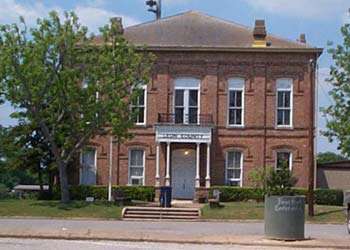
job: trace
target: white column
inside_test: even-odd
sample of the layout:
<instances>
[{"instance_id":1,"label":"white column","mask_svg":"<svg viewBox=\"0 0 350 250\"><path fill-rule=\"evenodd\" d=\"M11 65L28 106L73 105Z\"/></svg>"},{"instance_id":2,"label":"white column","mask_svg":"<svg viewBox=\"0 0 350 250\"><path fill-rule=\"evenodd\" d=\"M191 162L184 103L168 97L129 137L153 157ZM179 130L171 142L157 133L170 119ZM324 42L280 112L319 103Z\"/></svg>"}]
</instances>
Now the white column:
<instances>
[{"instance_id":1,"label":"white column","mask_svg":"<svg viewBox=\"0 0 350 250\"><path fill-rule=\"evenodd\" d=\"M112 202L112 174L113 162L112 164L113 158L113 138L114 137L110 136L110 140L109 157L109 168L108 185L108 201Z\"/></svg>"},{"instance_id":2,"label":"white column","mask_svg":"<svg viewBox=\"0 0 350 250\"><path fill-rule=\"evenodd\" d=\"M207 146L207 155L206 170L206 188L210 188L210 183L211 185L210 180L210 143L208 143Z\"/></svg>"},{"instance_id":3,"label":"white column","mask_svg":"<svg viewBox=\"0 0 350 250\"><path fill-rule=\"evenodd\" d=\"M156 150L156 171L155 182L155 186L158 187L160 186L160 174L159 159L160 144L157 141Z\"/></svg>"},{"instance_id":4,"label":"white column","mask_svg":"<svg viewBox=\"0 0 350 250\"><path fill-rule=\"evenodd\" d=\"M167 152L166 167L166 173L165 184L166 186L170 186L170 142L167 142Z\"/></svg>"},{"instance_id":5,"label":"white column","mask_svg":"<svg viewBox=\"0 0 350 250\"><path fill-rule=\"evenodd\" d=\"M196 172L195 187L198 188L200 187L200 143L197 143L196 152Z\"/></svg>"}]
</instances>

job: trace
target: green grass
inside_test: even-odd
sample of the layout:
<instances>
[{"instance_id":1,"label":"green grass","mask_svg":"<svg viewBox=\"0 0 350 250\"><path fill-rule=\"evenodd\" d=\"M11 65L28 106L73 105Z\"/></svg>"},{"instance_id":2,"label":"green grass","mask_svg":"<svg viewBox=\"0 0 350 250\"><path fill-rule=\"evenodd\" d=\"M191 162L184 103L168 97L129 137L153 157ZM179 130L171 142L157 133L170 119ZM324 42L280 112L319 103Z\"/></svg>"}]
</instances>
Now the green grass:
<instances>
[{"instance_id":1,"label":"green grass","mask_svg":"<svg viewBox=\"0 0 350 250\"><path fill-rule=\"evenodd\" d=\"M220 208L215 208L211 209L208 205L205 205L202 210L202 219L212 219L225 220L229 219L238 220L264 220L264 203L250 202L230 202L228 203L220 203L224 206ZM331 206L315 205L315 216L311 218L307 217L306 220L310 222L317 223L345 223L346 219L343 207ZM307 206L305 213L307 215Z\"/></svg>"},{"instance_id":2,"label":"green grass","mask_svg":"<svg viewBox=\"0 0 350 250\"><path fill-rule=\"evenodd\" d=\"M106 202L89 203L82 201L73 201L67 204L63 204L58 201L51 201L25 200L0 200L0 216L23 216L46 217L69 218L79 217L84 218L109 218L118 219L121 217L121 213L122 207L117 206Z\"/></svg>"}]
</instances>

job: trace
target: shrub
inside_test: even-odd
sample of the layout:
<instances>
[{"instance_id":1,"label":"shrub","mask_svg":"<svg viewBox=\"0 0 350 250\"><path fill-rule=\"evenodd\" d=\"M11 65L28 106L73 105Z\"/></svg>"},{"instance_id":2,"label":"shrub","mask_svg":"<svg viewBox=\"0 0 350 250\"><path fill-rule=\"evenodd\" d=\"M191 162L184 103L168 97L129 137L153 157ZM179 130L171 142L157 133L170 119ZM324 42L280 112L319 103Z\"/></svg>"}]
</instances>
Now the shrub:
<instances>
[{"instance_id":1,"label":"shrub","mask_svg":"<svg viewBox=\"0 0 350 250\"><path fill-rule=\"evenodd\" d=\"M6 185L0 183L0 199L3 199L8 198L9 194L9 191Z\"/></svg>"},{"instance_id":2,"label":"shrub","mask_svg":"<svg viewBox=\"0 0 350 250\"><path fill-rule=\"evenodd\" d=\"M277 169L270 169L267 174L266 177L266 193L268 196L275 195L281 196L286 195L294 195L292 188L297 182L296 178L292 176L292 172L289 170L289 166L285 160L281 165L281 167Z\"/></svg>"},{"instance_id":3,"label":"shrub","mask_svg":"<svg viewBox=\"0 0 350 250\"><path fill-rule=\"evenodd\" d=\"M108 196L108 190L107 186L95 186L80 185L76 186L70 186L70 196L71 200L84 200L88 197L94 197L95 200L103 200L101 201L107 200ZM139 186L112 186L112 192L117 189L122 190L126 197L127 198L133 200L149 201L153 201L155 194L155 187ZM59 187L55 187L54 192L53 199L60 200L60 192Z\"/></svg>"},{"instance_id":4,"label":"shrub","mask_svg":"<svg viewBox=\"0 0 350 250\"><path fill-rule=\"evenodd\" d=\"M220 202L232 202L252 200L260 201L264 201L264 193L263 189L255 188L243 187L245 188L226 186L218 186L210 188L210 193L211 197L214 189L221 191L220 198ZM324 205L343 206L343 190L321 189L315 189L315 203L320 205ZM296 195L302 195L307 196L309 190L301 188L291 188L291 194Z\"/></svg>"},{"instance_id":5,"label":"shrub","mask_svg":"<svg viewBox=\"0 0 350 250\"><path fill-rule=\"evenodd\" d=\"M316 204L325 205L343 206L343 192L342 190L330 189L318 189L316 190L315 191L315 200Z\"/></svg>"}]
</instances>

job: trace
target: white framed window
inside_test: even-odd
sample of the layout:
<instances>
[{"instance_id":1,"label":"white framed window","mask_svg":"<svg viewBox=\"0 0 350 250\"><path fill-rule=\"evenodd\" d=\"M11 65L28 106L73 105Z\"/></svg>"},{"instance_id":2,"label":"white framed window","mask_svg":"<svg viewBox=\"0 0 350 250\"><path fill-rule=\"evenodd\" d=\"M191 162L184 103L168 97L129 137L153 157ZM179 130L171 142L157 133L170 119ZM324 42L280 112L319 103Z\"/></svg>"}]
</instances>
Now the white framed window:
<instances>
[{"instance_id":1,"label":"white framed window","mask_svg":"<svg viewBox=\"0 0 350 250\"><path fill-rule=\"evenodd\" d=\"M290 151L286 150L278 150L280 151L276 151L276 158L275 169L277 170L281 169L284 165L288 166L288 167L291 172L292 168L292 153Z\"/></svg>"},{"instance_id":2,"label":"white framed window","mask_svg":"<svg viewBox=\"0 0 350 250\"><path fill-rule=\"evenodd\" d=\"M81 152L80 157L80 166L81 164L80 170L80 174L79 181L80 185L96 185L97 167L97 163L96 165L97 159L97 154L96 149L92 148L86 148Z\"/></svg>"},{"instance_id":3,"label":"white framed window","mask_svg":"<svg viewBox=\"0 0 350 250\"><path fill-rule=\"evenodd\" d=\"M232 186L237 186L242 187L243 166L243 153L240 151L230 151L226 153L225 174L226 184Z\"/></svg>"},{"instance_id":4,"label":"white framed window","mask_svg":"<svg viewBox=\"0 0 350 250\"><path fill-rule=\"evenodd\" d=\"M245 80L241 78L233 78L228 81L228 115L227 113L228 121L228 126L235 126L240 127L244 126L244 92Z\"/></svg>"},{"instance_id":5,"label":"white framed window","mask_svg":"<svg viewBox=\"0 0 350 250\"><path fill-rule=\"evenodd\" d=\"M284 78L282 79L277 79L276 84L276 121L277 127L292 127L293 121L293 79L288 78Z\"/></svg>"},{"instance_id":6,"label":"white framed window","mask_svg":"<svg viewBox=\"0 0 350 250\"><path fill-rule=\"evenodd\" d=\"M174 122L178 124L199 124L200 110L200 80L193 78L179 78L175 80L174 99Z\"/></svg>"},{"instance_id":7,"label":"white framed window","mask_svg":"<svg viewBox=\"0 0 350 250\"><path fill-rule=\"evenodd\" d=\"M146 124L147 110L147 86L145 85L144 84L141 88L141 93L132 105L131 104L132 112L134 113L136 112L137 114L134 121L136 125L144 125Z\"/></svg>"},{"instance_id":8,"label":"white framed window","mask_svg":"<svg viewBox=\"0 0 350 250\"><path fill-rule=\"evenodd\" d=\"M129 151L129 163L128 180L129 178L128 184L131 185L144 185L145 181L145 153L143 149L132 149L130 150Z\"/></svg>"}]
</instances>

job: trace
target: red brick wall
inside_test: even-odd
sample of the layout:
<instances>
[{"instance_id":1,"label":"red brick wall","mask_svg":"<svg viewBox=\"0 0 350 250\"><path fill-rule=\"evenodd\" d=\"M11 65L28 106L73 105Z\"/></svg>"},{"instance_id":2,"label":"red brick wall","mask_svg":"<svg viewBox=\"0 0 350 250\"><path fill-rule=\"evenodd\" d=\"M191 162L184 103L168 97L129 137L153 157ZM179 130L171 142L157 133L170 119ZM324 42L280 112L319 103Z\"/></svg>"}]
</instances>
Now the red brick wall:
<instances>
[{"instance_id":1,"label":"red brick wall","mask_svg":"<svg viewBox=\"0 0 350 250\"><path fill-rule=\"evenodd\" d=\"M133 139L121 145L113 145L113 184L126 185L128 181L128 150L133 147L139 147L145 149L146 155L146 185L155 185L155 162L156 150L154 125L157 121L157 113L172 113L173 85L175 78L184 76L197 78L201 80L200 91L200 113L205 114L212 114L215 124L211 149L211 171L212 185L224 185L225 151L236 147L244 152L244 170L243 186L250 186L248 178L251 169L265 166L275 166L275 149L290 149L293 154L293 172L299 178L298 186L307 187L308 169L312 155L309 130L310 122L314 114L310 109L312 89L310 81L309 60L316 58L315 54L299 53L249 53L159 52L152 79L147 88L147 125L132 129L135 134ZM245 79L245 128L227 128L227 80L232 77L241 77ZM275 105L276 101L275 84L277 78L293 78L293 129L275 129ZM108 184L108 161L109 139L98 137L94 141L98 151L98 184ZM205 185L206 146L202 144L201 153L201 186ZM164 184L165 170L165 153L166 145L162 143L160 158L161 184Z\"/></svg>"}]
</instances>

